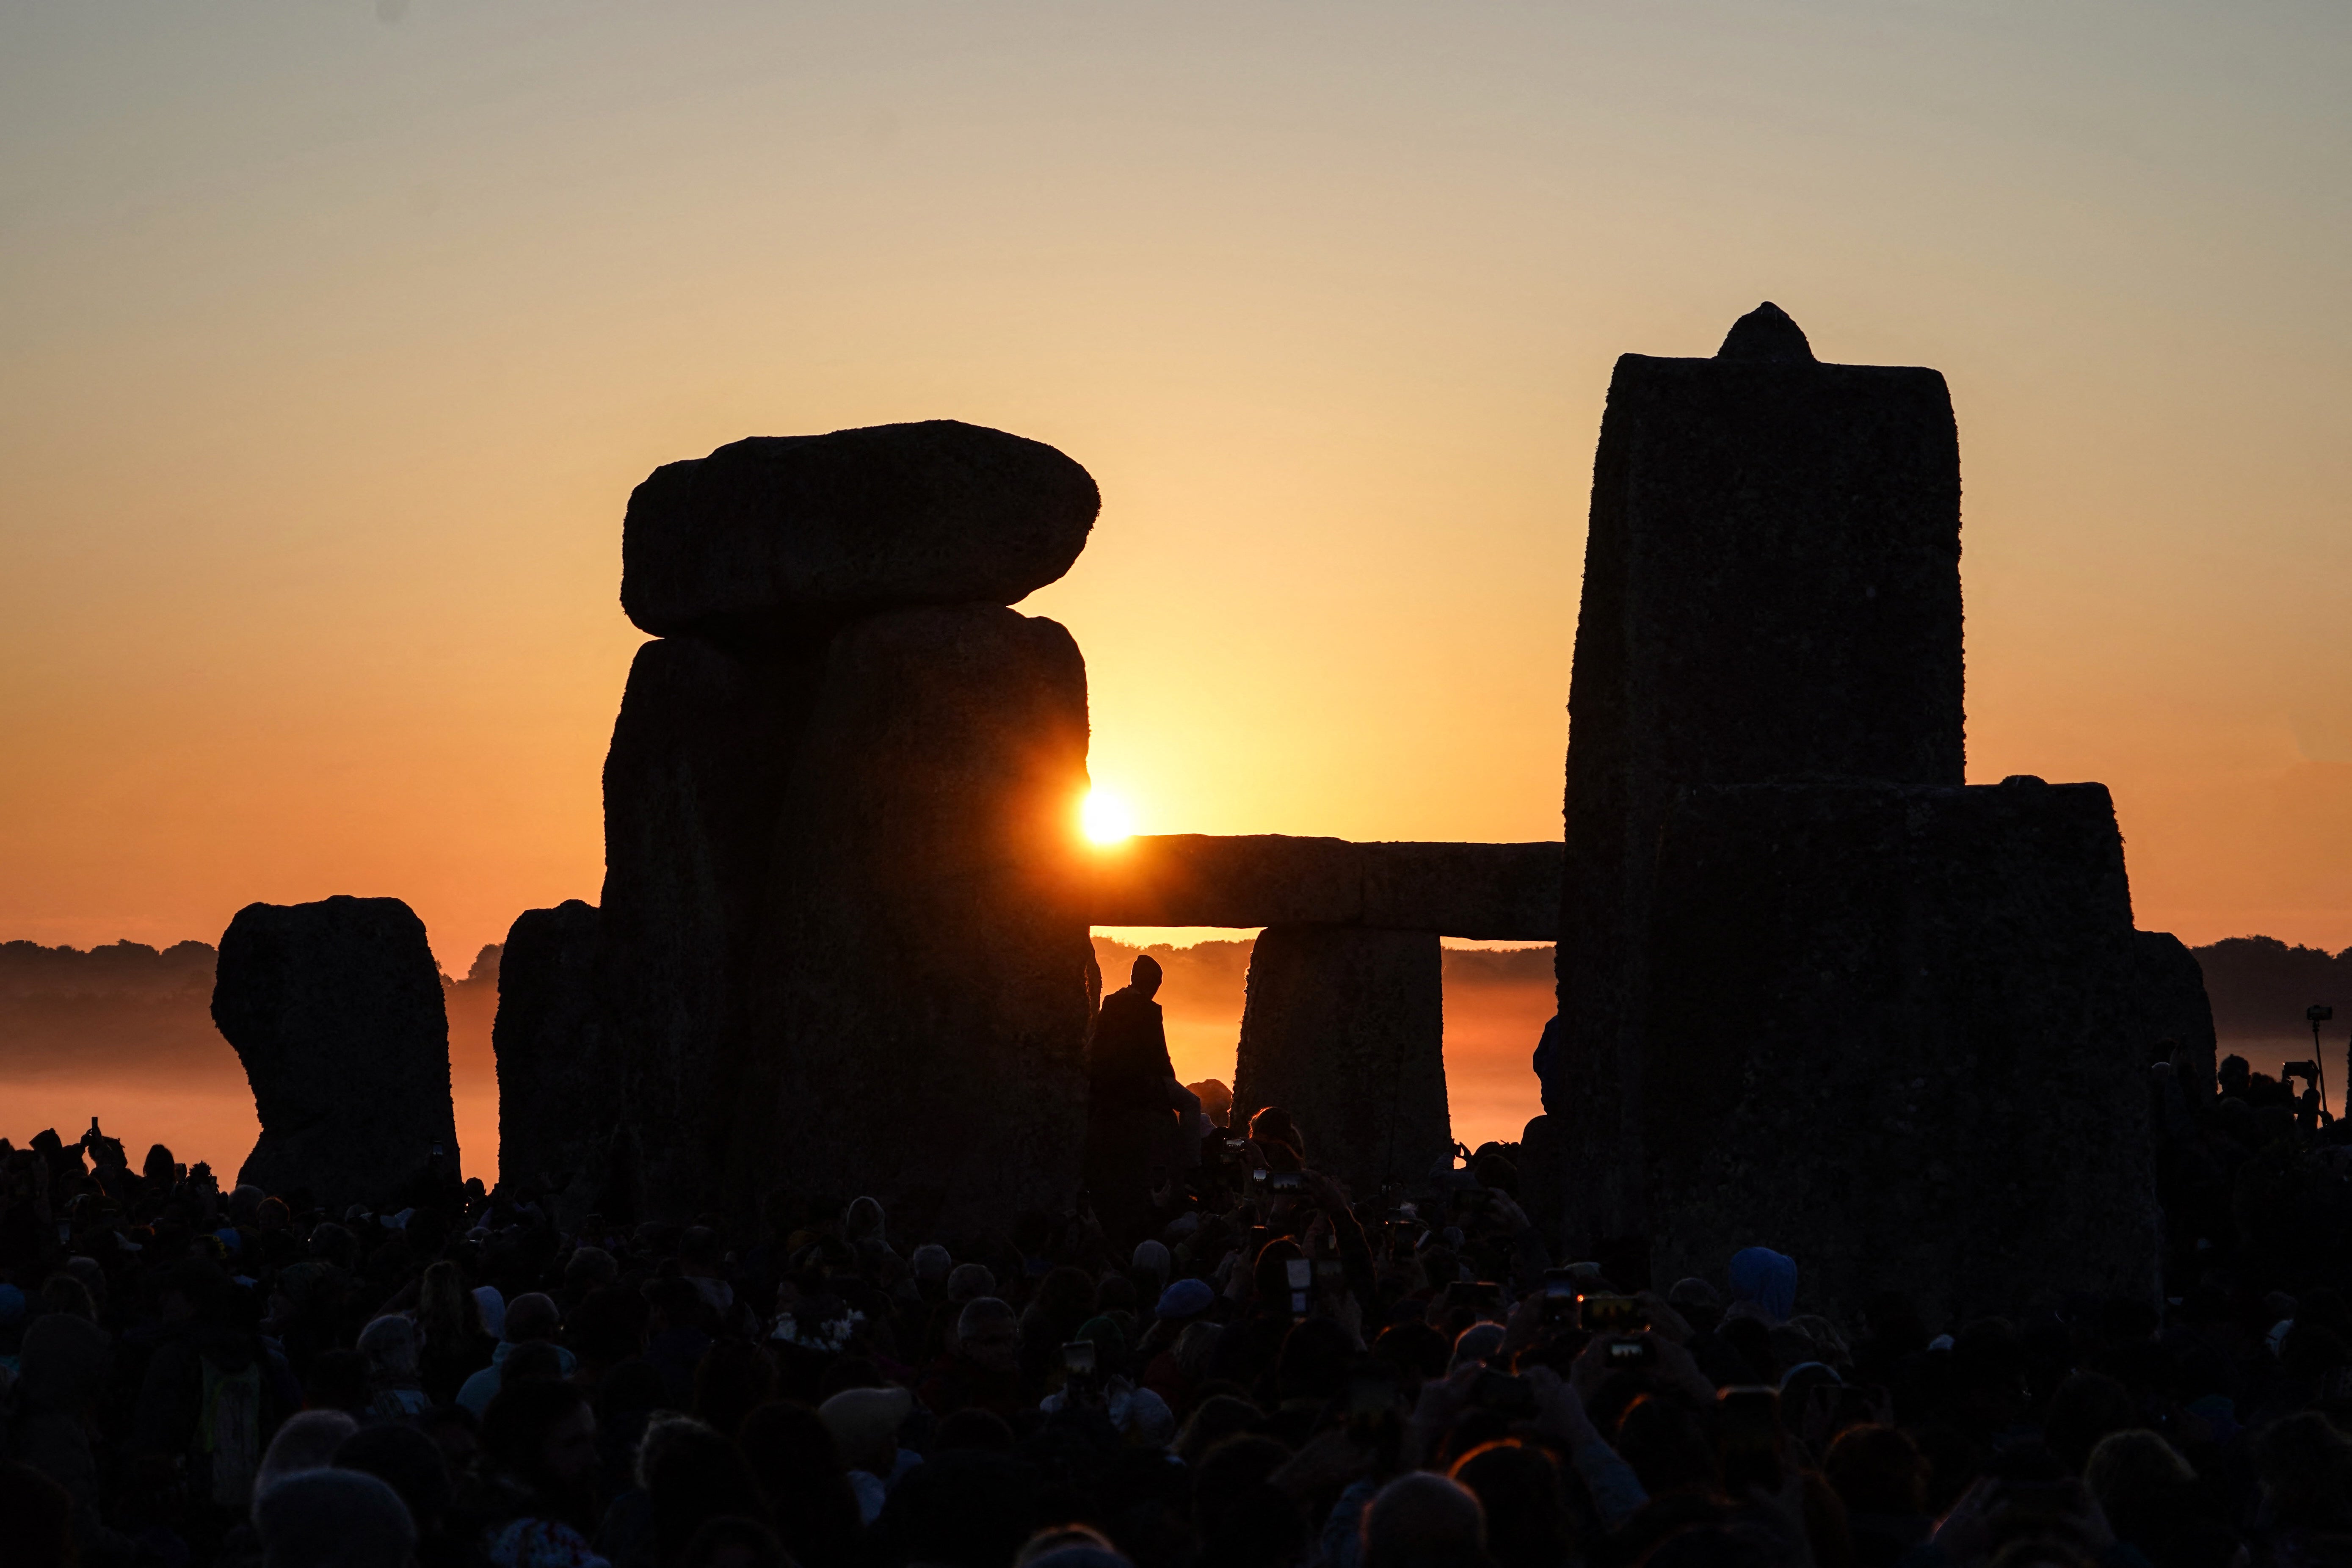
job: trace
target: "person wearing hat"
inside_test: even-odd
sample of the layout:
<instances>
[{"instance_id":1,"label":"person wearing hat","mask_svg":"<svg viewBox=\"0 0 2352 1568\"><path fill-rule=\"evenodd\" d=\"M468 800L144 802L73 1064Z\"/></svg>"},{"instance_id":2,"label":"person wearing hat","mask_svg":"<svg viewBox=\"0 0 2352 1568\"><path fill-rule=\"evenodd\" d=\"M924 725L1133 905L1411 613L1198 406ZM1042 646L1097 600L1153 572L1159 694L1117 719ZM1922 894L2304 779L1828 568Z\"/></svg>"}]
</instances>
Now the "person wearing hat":
<instances>
[{"instance_id":1,"label":"person wearing hat","mask_svg":"<svg viewBox=\"0 0 2352 1568\"><path fill-rule=\"evenodd\" d=\"M817 1411L848 1468L848 1478L856 1494L863 1521L869 1525L880 1515L889 1489L906 1470L922 1460L911 1452L902 1457L896 1437L914 1405L913 1395L903 1387L846 1389L824 1402Z\"/></svg>"}]
</instances>

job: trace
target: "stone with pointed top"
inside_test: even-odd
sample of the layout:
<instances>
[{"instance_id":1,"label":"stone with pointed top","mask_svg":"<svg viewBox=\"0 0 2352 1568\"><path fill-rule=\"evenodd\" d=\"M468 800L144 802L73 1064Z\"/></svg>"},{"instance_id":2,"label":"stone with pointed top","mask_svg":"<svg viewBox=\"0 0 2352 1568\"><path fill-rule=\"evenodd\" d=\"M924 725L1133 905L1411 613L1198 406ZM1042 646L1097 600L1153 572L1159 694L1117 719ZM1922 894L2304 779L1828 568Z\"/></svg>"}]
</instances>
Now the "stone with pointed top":
<instances>
[{"instance_id":1,"label":"stone with pointed top","mask_svg":"<svg viewBox=\"0 0 2352 1568\"><path fill-rule=\"evenodd\" d=\"M1815 358L1802 329L1784 311L1771 301L1766 301L1734 322L1715 358L1769 363L1813 363Z\"/></svg>"}]
</instances>

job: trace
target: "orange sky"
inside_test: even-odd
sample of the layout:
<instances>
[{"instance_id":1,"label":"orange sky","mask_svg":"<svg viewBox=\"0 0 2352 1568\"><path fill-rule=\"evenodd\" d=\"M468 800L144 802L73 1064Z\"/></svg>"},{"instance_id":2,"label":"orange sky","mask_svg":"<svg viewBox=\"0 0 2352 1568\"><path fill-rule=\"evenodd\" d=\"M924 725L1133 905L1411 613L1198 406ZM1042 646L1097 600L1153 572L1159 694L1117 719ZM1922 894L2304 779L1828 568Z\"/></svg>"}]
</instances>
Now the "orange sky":
<instances>
[{"instance_id":1,"label":"orange sky","mask_svg":"<svg viewBox=\"0 0 2352 1568\"><path fill-rule=\"evenodd\" d=\"M1937 365L1952 382L1965 464L1971 775L2105 779L2120 803L2140 921L2200 942L2244 931L2352 944L2352 537L2351 12L2343 6L1727 5L236 5L197 7L7 6L0 26L0 937L213 941L240 904L350 892L405 897L456 973L523 908L598 892L598 769L632 647L615 596L622 504L650 468L737 437L947 415L1049 439L1091 468L1107 501L1088 552L1027 607L1069 624L1090 661L1097 777L1131 799L1143 829L1515 839L1555 837L1591 448L1617 353L1704 353L1760 298L1789 308L1825 358Z\"/></svg>"}]
</instances>

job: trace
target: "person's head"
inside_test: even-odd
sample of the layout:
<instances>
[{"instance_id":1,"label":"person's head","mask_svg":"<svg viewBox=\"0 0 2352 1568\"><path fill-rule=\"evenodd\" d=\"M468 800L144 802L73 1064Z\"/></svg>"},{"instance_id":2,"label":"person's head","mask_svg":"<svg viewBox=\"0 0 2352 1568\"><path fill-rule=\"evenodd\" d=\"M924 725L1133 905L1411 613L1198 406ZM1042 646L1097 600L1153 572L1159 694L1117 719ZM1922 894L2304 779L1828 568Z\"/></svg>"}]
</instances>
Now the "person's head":
<instances>
[{"instance_id":1,"label":"person's head","mask_svg":"<svg viewBox=\"0 0 2352 1568\"><path fill-rule=\"evenodd\" d=\"M1159 963L1148 954L1139 954L1132 963L1130 971L1130 986L1140 995L1147 999L1155 996L1161 984L1163 974L1162 969Z\"/></svg>"},{"instance_id":2,"label":"person's head","mask_svg":"<svg viewBox=\"0 0 2352 1568\"><path fill-rule=\"evenodd\" d=\"M966 1303L957 1318L956 1335L963 1357L992 1372L1009 1373L1017 1368L1020 1331L1018 1317L1008 1304L992 1297L982 1297Z\"/></svg>"},{"instance_id":3,"label":"person's head","mask_svg":"<svg viewBox=\"0 0 2352 1568\"><path fill-rule=\"evenodd\" d=\"M661 1426L662 1441L652 1448L651 1460L641 1459L640 1468L652 1513L656 1563L675 1568L699 1531L715 1519L745 1518L767 1522L770 1506L747 1458L735 1444L699 1421L678 1420Z\"/></svg>"},{"instance_id":4,"label":"person's head","mask_svg":"<svg viewBox=\"0 0 2352 1568\"><path fill-rule=\"evenodd\" d=\"M1878 1425L1859 1425L1837 1435L1823 1461L1827 1479L1851 1514L1904 1516L1921 1514L1926 1510L1927 1466L1914 1441L1900 1429Z\"/></svg>"},{"instance_id":5,"label":"person's head","mask_svg":"<svg viewBox=\"0 0 2352 1568\"><path fill-rule=\"evenodd\" d=\"M444 1258L428 1265L420 1279L416 1319L427 1343L449 1344L479 1331L479 1314L459 1264Z\"/></svg>"},{"instance_id":6,"label":"person's head","mask_svg":"<svg viewBox=\"0 0 2352 1568\"><path fill-rule=\"evenodd\" d=\"M1793 1310L1799 1271L1795 1260L1763 1247L1752 1247L1735 1254L1729 1263L1728 1277L1734 1301L1754 1307L1761 1311L1769 1324L1775 1325L1786 1321Z\"/></svg>"},{"instance_id":7,"label":"person's head","mask_svg":"<svg viewBox=\"0 0 2352 1568\"><path fill-rule=\"evenodd\" d=\"M500 1387L526 1383L557 1381L564 1375L561 1353L555 1344L546 1340L532 1340L512 1345L500 1368Z\"/></svg>"},{"instance_id":8,"label":"person's head","mask_svg":"<svg viewBox=\"0 0 2352 1568\"><path fill-rule=\"evenodd\" d=\"M518 1344L537 1341L550 1341L555 1337L561 1322L560 1311L552 1297L535 1291L518 1296L507 1304L501 1336L509 1342Z\"/></svg>"},{"instance_id":9,"label":"person's head","mask_svg":"<svg viewBox=\"0 0 2352 1568\"><path fill-rule=\"evenodd\" d=\"M53 1275L43 1283L40 1292L44 1305L50 1313L63 1313L94 1321L96 1317L96 1306L86 1285L72 1274L62 1271Z\"/></svg>"},{"instance_id":10,"label":"person's head","mask_svg":"<svg viewBox=\"0 0 2352 1568\"><path fill-rule=\"evenodd\" d=\"M1486 1546L1486 1519L1477 1497L1460 1482L1424 1471L1402 1475L1381 1489L1367 1506L1362 1518L1360 1559L1362 1568L1482 1568Z\"/></svg>"},{"instance_id":11,"label":"person's head","mask_svg":"<svg viewBox=\"0 0 2352 1568\"><path fill-rule=\"evenodd\" d=\"M1263 1422L1263 1413L1244 1399L1221 1393L1201 1402L1192 1412L1179 1435L1175 1447L1176 1455L1189 1467L1198 1467L1207 1454L1229 1439L1250 1431Z\"/></svg>"},{"instance_id":12,"label":"person's head","mask_svg":"<svg viewBox=\"0 0 2352 1568\"><path fill-rule=\"evenodd\" d=\"M338 1447L331 1460L335 1468L362 1471L386 1482L399 1495L422 1535L432 1531L451 1503L454 1489L450 1470L441 1447L420 1428L401 1423L388 1423L361 1429Z\"/></svg>"},{"instance_id":13,"label":"person's head","mask_svg":"<svg viewBox=\"0 0 2352 1568\"><path fill-rule=\"evenodd\" d=\"M575 1300L611 1283L618 1277L618 1264L610 1253L600 1247L582 1247L575 1250L566 1264L564 1273L564 1288Z\"/></svg>"},{"instance_id":14,"label":"person's head","mask_svg":"<svg viewBox=\"0 0 2352 1568\"><path fill-rule=\"evenodd\" d=\"M1450 1477L1475 1494L1486 1517L1488 1552L1498 1568L1550 1568L1577 1559L1575 1532L1558 1465L1547 1450L1506 1438L1474 1448L1451 1467Z\"/></svg>"},{"instance_id":15,"label":"person's head","mask_svg":"<svg viewBox=\"0 0 2352 1568\"><path fill-rule=\"evenodd\" d=\"M677 1568L793 1568L794 1559L788 1554L773 1531L758 1520L735 1514L711 1518L697 1531L675 1561Z\"/></svg>"},{"instance_id":16,"label":"person's head","mask_svg":"<svg viewBox=\"0 0 2352 1568\"><path fill-rule=\"evenodd\" d=\"M915 1248L909 1259L912 1275L919 1285L927 1288L945 1286L954 1267L951 1255L945 1247L936 1243L928 1243Z\"/></svg>"},{"instance_id":17,"label":"person's head","mask_svg":"<svg viewBox=\"0 0 2352 1568\"><path fill-rule=\"evenodd\" d=\"M726 1340L712 1346L697 1366L694 1377L694 1415L719 1431L731 1436L746 1415L772 1397L777 1381L775 1364L763 1347L742 1340Z\"/></svg>"},{"instance_id":18,"label":"person's head","mask_svg":"<svg viewBox=\"0 0 2352 1568\"><path fill-rule=\"evenodd\" d=\"M0 1520L5 1520L12 1539L12 1563L21 1563L27 1568L68 1568L78 1561L73 1533L73 1496L41 1470L15 1460L0 1459Z\"/></svg>"},{"instance_id":19,"label":"person's head","mask_svg":"<svg viewBox=\"0 0 2352 1568\"><path fill-rule=\"evenodd\" d=\"M1118 1552L1108 1538L1091 1527L1080 1523L1052 1526L1033 1535L1013 1558L1013 1568L1131 1568L1129 1559Z\"/></svg>"},{"instance_id":20,"label":"person's head","mask_svg":"<svg viewBox=\"0 0 2352 1568\"><path fill-rule=\"evenodd\" d=\"M2149 1530L2161 1528L2174 1515L2174 1507L2186 1489L2195 1485L2196 1474L2160 1435L2144 1428L2114 1431L2098 1441L2084 1470L2086 1486L2113 1527L2127 1539L2144 1539Z\"/></svg>"},{"instance_id":21,"label":"person's head","mask_svg":"<svg viewBox=\"0 0 2352 1568\"><path fill-rule=\"evenodd\" d=\"M506 1381L485 1410L482 1420L482 1444L491 1462L530 1486L556 1495L581 1488L592 1475L598 1461L595 1418L587 1395L578 1385L564 1381Z\"/></svg>"},{"instance_id":22,"label":"person's head","mask_svg":"<svg viewBox=\"0 0 2352 1568\"><path fill-rule=\"evenodd\" d=\"M1297 1158L1303 1161L1306 1154L1302 1134L1291 1114L1283 1107L1270 1106L1260 1109L1251 1117L1248 1136L1265 1150L1274 1144L1282 1144Z\"/></svg>"},{"instance_id":23,"label":"person's head","mask_svg":"<svg viewBox=\"0 0 2352 1568\"><path fill-rule=\"evenodd\" d=\"M849 1204L844 1214L842 1225L843 1240L854 1245L861 1240L883 1238L886 1226L885 1210L879 1201L870 1196L859 1196Z\"/></svg>"},{"instance_id":24,"label":"person's head","mask_svg":"<svg viewBox=\"0 0 2352 1568\"><path fill-rule=\"evenodd\" d=\"M256 1470L254 1495L257 1520L260 1500L272 1489L292 1476L331 1466L341 1445L359 1429L352 1416L341 1410L305 1410L287 1419L273 1436Z\"/></svg>"},{"instance_id":25,"label":"person's head","mask_svg":"<svg viewBox=\"0 0 2352 1568\"><path fill-rule=\"evenodd\" d=\"M2044 1440L2050 1450L2071 1473L2081 1476L2095 1447L2107 1435L2139 1426L2138 1405L2121 1382L2098 1373L2078 1371L2066 1377L2053 1394L2042 1418Z\"/></svg>"},{"instance_id":26,"label":"person's head","mask_svg":"<svg viewBox=\"0 0 2352 1568\"><path fill-rule=\"evenodd\" d=\"M2254 1433L2248 1448L2266 1504L2279 1524L2342 1531L2352 1520L2352 1442L2322 1414L2308 1410L2274 1421Z\"/></svg>"},{"instance_id":27,"label":"person's head","mask_svg":"<svg viewBox=\"0 0 2352 1568\"><path fill-rule=\"evenodd\" d=\"M847 1389L834 1395L818 1407L818 1415L834 1438L836 1448L848 1468L888 1477L896 1463L898 1431L913 1408L912 1395L903 1387Z\"/></svg>"},{"instance_id":28,"label":"person's head","mask_svg":"<svg viewBox=\"0 0 2352 1568\"><path fill-rule=\"evenodd\" d=\"M289 1477L257 1495L253 1518L261 1544L263 1568L405 1568L418 1534L407 1509L394 1488L376 1476L356 1469L317 1468Z\"/></svg>"},{"instance_id":29,"label":"person's head","mask_svg":"<svg viewBox=\"0 0 2352 1568\"><path fill-rule=\"evenodd\" d=\"M1613 1440L1616 1449L1636 1473L1649 1495L1654 1497L1675 1490L1712 1491L1719 1479L1715 1450L1704 1416L1678 1400L1652 1394L1636 1398L1622 1414Z\"/></svg>"},{"instance_id":30,"label":"person's head","mask_svg":"<svg viewBox=\"0 0 2352 1568\"><path fill-rule=\"evenodd\" d=\"M1270 1437L1237 1435L1211 1447L1195 1467L1194 1504L1200 1531L1202 1562L1256 1565L1289 1563L1301 1537L1301 1522L1288 1498L1270 1479L1289 1457L1288 1449Z\"/></svg>"},{"instance_id":31,"label":"person's head","mask_svg":"<svg viewBox=\"0 0 2352 1568\"><path fill-rule=\"evenodd\" d=\"M777 1402L761 1406L745 1418L737 1441L768 1503L772 1521L784 1545L797 1555L827 1562L839 1555L839 1546L856 1536L861 1522L856 1499L829 1429L814 1409L797 1403ZM949 1423L941 1422L942 1438Z\"/></svg>"},{"instance_id":32,"label":"person's head","mask_svg":"<svg viewBox=\"0 0 2352 1568\"><path fill-rule=\"evenodd\" d=\"M419 1356L415 1325L405 1317L395 1313L372 1320L362 1331L356 1342L359 1353L365 1359L372 1382L381 1385L412 1383L418 1374Z\"/></svg>"},{"instance_id":33,"label":"person's head","mask_svg":"<svg viewBox=\"0 0 2352 1568\"><path fill-rule=\"evenodd\" d=\"M946 1294L949 1304L960 1307L980 1298L995 1296L996 1286L992 1272L982 1264L966 1263L953 1268L947 1276Z\"/></svg>"}]
</instances>

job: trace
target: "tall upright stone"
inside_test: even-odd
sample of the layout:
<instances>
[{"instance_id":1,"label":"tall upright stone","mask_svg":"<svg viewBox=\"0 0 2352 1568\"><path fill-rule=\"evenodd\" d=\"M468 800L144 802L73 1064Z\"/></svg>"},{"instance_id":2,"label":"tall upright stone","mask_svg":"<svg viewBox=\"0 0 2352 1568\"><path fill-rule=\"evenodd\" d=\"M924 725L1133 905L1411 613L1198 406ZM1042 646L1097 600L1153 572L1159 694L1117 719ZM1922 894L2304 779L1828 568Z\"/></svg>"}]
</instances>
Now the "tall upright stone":
<instances>
[{"instance_id":1,"label":"tall upright stone","mask_svg":"<svg viewBox=\"0 0 2352 1568\"><path fill-rule=\"evenodd\" d=\"M805 1189L912 1194L950 1229L971 1236L1019 1206L1061 1206L1076 1192L1082 1145L1090 937L1076 879L1075 809L1087 786L1087 709L1083 658L1063 626L995 605L969 605L885 612L849 625L828 646L810 714L772 818L763 905L743 1037L750 1076L735 1135L745 1168L772 1170Z\"/></svg>"},{"instance_id":2,"label":"tall upright stone","mask_svg":"<svg viewBox=\"0 0 2352 1568\"><path fill-rule=\"evenodd\" d=\"M1236 1068L1234 1115L1243 1120L1271 1105L1290 1110L1307 1141L1309 1164L1343 1181L1357 1198L1370 1198L1383 1184L1418 1184L1453 1151L1443 1050L1443 978L1439 939L1434 933L1330 925L1276 925L1261 931L1252 952Z\"/></svg>"},{"instance_id":3,"label":"tall upright stone","mask_svg":"<svg viewBox=\"0 0 2352 1568\"><path fill-rule=\"evenodd\" d=\"M2156 1300L2158 1237L2137 951L2120 837L2105 788L2019 778L2000 785L1936 790L1810 781L1688 791L1670 815L1661 840L1650 940L1643 1100L1657 1278L1711 1274L1739 1248L1764 1244L1798 1260L1801 1309L1852 1322L1877 1291L1902 1290L1939 1328L2078 1294Z\"/></svg>"},{"instance_id":4,"label":"tall upright stone","mask_svg":"<svg viewBox=\"0 0 2352 1568\"><path fill-rule=\"evenodd\" d=\"M1570 710L1564 890L1557 961L1565 1042L1543 1098L1561 1140L1571 1246L1585 1251L1646 1232L1640 1109L1644 960L1660 834L1675 799L1687 788L1819 774L1917 786L1959 785L1964 761L1958 443L1947 385L1935 370L1818 363L1795 323L1769 303L1738 322L1714 359L1620 358L1598 446Z\"/></svg>"},{"instance_id":5,"label":"tall upright stone","mask_svg":"<svg viewBox=\"0 0 2352 1568\"><path fill-rule=\"evenodd\" d=\"M499 1180L509 1190L551 1194L572 1224L593 1206L612 1132L624 1105L603 1047L595 975L599 921L597 908L574 899L551 909L525 910L512 924L503 947L492 1036L499 1097Z\"/></svg>"},{"instance_id":6,"label":"tall upright stone","mask_svg":"<svg viewBox=\"0 0 2352 1568\"><path fill-rule=\"evenodd\" d=\"M2179 938L2168 932L2141 931L2136 933L2138 974L2134 997L2140 1018L2138 1042L2148 1062L2164 1059L2163 1043L2168 1040L2179 1047L2183 1087L2192 1105L2211 1100L2216 1089L2218 1038L2212 1011L2198 959Z\"/></svg>"},{"instance_id":7,"label":"tall upright stone","mask_svg":"<svg viewBox=\"0 0 2352 1568\"><path fill-rule=\"evenodd\" d=\"M221 939L211 1016L245 1066L261 1126L260 1137L236 1179L278 1194L304 1189L326 1207L404 1201L429 1176L456 1177L460 1169L451 1096L446 1005L439 973L421 920L400 900L339 897L292 906L251 903L237 913Z\"/></svg>"},{"instance_id":8,"label":"tall upright stone","mask_svg":"<svg viewBox=\"0 0 2352 1568\"><path fill-rule=\"evenodd\" d=\"M1013 1202L1059 1206L1076 1194L1090 948L1072 863L1087 735L1083 659L1063 628L1003 606L1064 573L1085 543L1099 499L1085 469L1042 442L938 420L807 437L756 438L659 470L633 495L625 535L624 608L661 639L639 650L606 764L607 869L596 965L613 1081L622 1089L613 1122L656 1213L746 1205L779 1182L840 1195L921 1194L950 1226Z\"/></svg>"}]
</instances>

